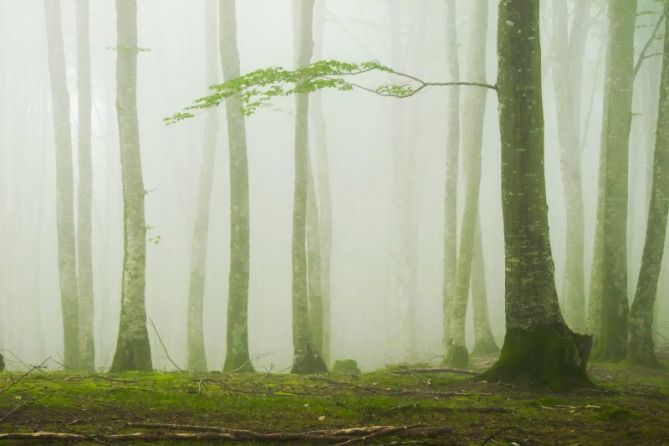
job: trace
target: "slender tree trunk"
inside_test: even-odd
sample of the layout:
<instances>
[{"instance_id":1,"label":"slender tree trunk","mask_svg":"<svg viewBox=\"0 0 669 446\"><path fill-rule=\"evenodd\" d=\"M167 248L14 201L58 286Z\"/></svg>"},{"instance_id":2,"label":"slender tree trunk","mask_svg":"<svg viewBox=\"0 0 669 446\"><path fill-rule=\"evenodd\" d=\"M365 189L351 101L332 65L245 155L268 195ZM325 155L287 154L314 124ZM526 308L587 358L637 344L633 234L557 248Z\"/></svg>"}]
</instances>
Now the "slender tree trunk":
<instances>
[{"instance_id":1,"label":"slender tree trunk","mask_svg":"<svg viewBox=\"0 0 669 446\"><path fill-rule=\"evenodd\" d=\"M506 325L507 331L499 361L483 376L489 380L500 380L510 382L521 382L558 389L590 384L585 369L590 346L590 337L574 334L565 324L560 312L554 280L554 270L549 237L544 168L544 125L542 96L539 0L502 0L499 9L498 36L498 76L499 114L502 149L502 197L504 224L506 277L505 291Z\"/></svg>"},{"instance_id":2,"label":"slender tree trunk","mask_svg":"<svg viewBox=\"0 0 669 446\"><path fill-rule=\"evenodd\" d=\"M637 0L611 0L609 10L609 42L604 105L604 120L602 138L602 150L600 174L604 175L599 200L603 202L603 210L596 224L601 227L601 276L593 279L601 281L601 321L595 354L599 359L622 360L626 355L628 306L627 287L627 218L628 196L628 157L632 102L634 61L634 41Z\"/></svg>"},{"instance_id":3,"label":"slender tree trunk","mask_svg":"<svg viewBox=\"0 0 669 446\"><path fill-rule=\"evenodd\" d=\"M92 171L91 148L91 115L92 109L91 88L89 23L89 0L76 0L77 45L78 61L77 65L78 75L78 115L79 119L78 132L78 171L79 169L77 228L77 270L79 301L79 365L82 370L93 371L95 367L94 322L92 253L91 243L92 227L91 221L92 215Z\"/></svg>"},{"instance_id":4,"label":"slender tree trunk","mask_svg":"<svg viewBox=\"0 0 669 446\"><path fill-rule=\"evenodd\" d=\"M207 371L207 366L203 329L203 305L207 267L207 245L216 149L219 126L218 113L216 109L206 111L199 182L199 188L193 234L188 313L188 369L194 371ZM206 0L204 9L205 15L204 43L205 47L206 67L206 85L213 85L218 81L217 12L217 4L215 0Z\"/></svg>"},{"instance_id":5,"label":"slender tree trunk","mask_svg":"<svg viewBox=\"0 0 669 446\"><path fill-rule=\"evenodd\" d=\"M66 71L62 30L60 0L44 0L47 38L49 74L51 83L56 166L56 210L58 249L58 264L64 336L64 361L67 368L79 368L79 305L77 283L77 270L74 218L74 201L73 166L70 114L70 102L67 88Z\"/></svg>"},{"instance_id":6,"label":"slender tree trunk","mask_svg":"<svg viewBox=\"0 0 669 446\"><path fill-rule=\"evenodd\" d=\"M453 323L451 319L451 308L453 304L457 266L457 196L460 137L460 87L454 87L447 89L448 113L447 117L448 127L446 150L444 209L444 242L443 287L442 293L443 305L443 347L446 354L446 360L451 362L456 357L453 346L449 346L450 333ZM446 0L446 57L449 71L448 76L451 81L459 81L460 70L459 65L456 16L456 0Z\"/></svg>"},{"instance_id":7,"label":"slender tree trunk","mask_svg":"<svg viewBox=\"0 0 669 446\"><path fill-rule=\"evenodd\" d=\"M306 225L307 267L309 320L312 343L317 351L322 351L323 341L323 326L324 322L322 282L321 275L322 271L320 226L319 219L319 208L316 196L316 189L312 166L309 162L308 170L307 212Z\"/></svg>"},{"instance_id":8,"label":"slender tree trunk","mask_svg":"<svg viewBox=\"0 0 669 446\"><path fill-rule=\"evenodd\" d=\"M323 321L322 326L322 340L320 346L320 351L325 363L329 365L331 358L330 352L331 344L331 305L330 298L331 294L330 281L332 234L332 201L329 166L329 160L327 144L327 130L322 108L322 93L318 92L311 95L311 120L313 127L313 141L317 164L316 187L318 198L320 222L319 228L320 244L320 259L321 269L320 278L321 284ZM322 58L322 53L325 7L325 0L321 0L316 4L315 17L315 31L314 57L317 61Z\"/></svg>"},{"instance_id":9,"label":"slender tree trunk","mask_svg":"<svg viewBox=\"0 0 669 446\"><path fill-rule=\"evenodd\" d=\"M296 97L295 145L294 165L295 171L293 217L292 256L292 295L293 337L294 356L292 373L307 373L326 372L327 368L311 336L309 316L307 262L306 244L307 206L309 183L309 133L308 129L309 95L299 93ZM299 26L299 35L297 53L297 66L305 66L310 63L313 52L313 18L314 0L301 0L294 5L298 8Z\"/></svg>"},{"instance_id":10,"label":"slender tree trunk","mask_svg":"<svg viewBox=\"0 0 669 446\"><path fill-rule=\"evenodd\" d=\"M120 325L115 353L110 372L118 372L130 370L147 371L152 370L151 350L147 332L145 298L146 252L145 193L142 171L137 106L137 56L139 50L137 40L137 0L116 0L117 26L117 60L116 77L117 97L116 101L119 133L124 211L124 257L122 277L122 295Z\"/></svg>"},{"instance_id":11,"label":"slender tree trunk","mask_svg":"<svg viewBox=\"0 0 669 446\"><path fill-rule=\"evenodd\" d=\"M564 276L564 312L567 323L575 330L580 332L586 330L584 259L584 211L581 168L580 119L581 114L580 91L585 43L587 36L587 25L589 2L585 0L577 2L570 34L568 20L567 2L563 0L554 0L553 5L554 14L553 45L555 59L552 64L554 93L556 98L560 155L560 162L566 211L566 258Z\"/></svg>"},{"instance_id":12,"label":"slender tree trunk","mask_svg":"<svg viewBox=\"0 0 669 446\"><path fill-rule=\"evenodd\" d=\"M465 343L465 323L470 281L474 236L478 213L481 176L481 158L484 118L487 94L487 89L469 88L464 91L464 100L462 114L463 119L462 144L464 182L464 202L456 275L454 301L452 307L449 343L449 364L458 367L466 366L468 362L468 353ZM469 57L466 69L466 80L470 81L486 83L486 49L489 1L485 0L472 0L471 5L472 24L468 35Z\"/></svg>"},{"instance_id":13,"label":"slender tree trunk","mask_svg":"<svg viewBox=\"0 0 669 446\"><path fill-rule=\"evenodd\" d=\"M475 224L476 227L474 237L471 279L471 290L474 327L475 344L473 354L482 355L499 352L499 349L494 339L490 325L488 309L488 299L487 286L485 274L486 270L482 240L480 217L477 217Z\"/></svg>"},{"instance_id":14,"label":"slender tree trunk","mask_svg":"<svg viewBox=\"0 0 669 446\"><path fill-rule=\"evenodd\" d=\"M234 97L226 101L226 115L228 131L230 182L231 235L230 242L230 263L227 320L227 348L224 371L237 370L253 371L253 366L250 359L248 343L248 297L250 258L249 221L249 187L246 130L245 119L241 113L241 102L239 98ZM219 0L220 27L219 32L223 78L226 81L240 76L240 60L237 44L236 21L236 0Z\"/></svg>"},{"instance_id":15,"label":"slender tree trunk","mask_svg":"<svg viewBox=\"0 0 669 446\"><path fill-rule=\"evenodd\" d=\"M654 350L653 331L654 311L659 277L661 269L667 229L667 218L669 211L669 53L669 33L665 32L661 82L652 181L652 189L647 228L641 268L634 301L630 312L627 356L631 363L653 367L659 366ZM669 15L669 0L665 0L665 14Z\"/></svg>"}]
</instances>

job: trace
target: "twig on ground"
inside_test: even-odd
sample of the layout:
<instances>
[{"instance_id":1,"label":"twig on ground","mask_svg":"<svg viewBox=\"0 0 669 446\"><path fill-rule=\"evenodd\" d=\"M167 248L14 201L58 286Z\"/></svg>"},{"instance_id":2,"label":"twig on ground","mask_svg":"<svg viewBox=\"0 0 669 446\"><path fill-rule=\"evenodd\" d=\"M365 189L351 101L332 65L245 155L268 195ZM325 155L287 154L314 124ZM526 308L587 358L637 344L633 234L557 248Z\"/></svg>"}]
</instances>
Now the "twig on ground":
<instances>
[{"instance_id":1,"label":"twig on ground","mask_svg":"<svg viewBox=\"0 0 669 446\"><path fill-rule=\"evenodd\" d=\"M517 430L521 432L525 432L520 427L516 426L508 426L494 432L487 437L481 444L481 446L484 446L493 441L495 437L504 432L511 430Z\"/></svg>"},{"instance_id":2,"label":"twig on ground","mask_svg":"<svg viewBox=\"0 0 669 446\"><path fill-rule=\"evenodd\" d=\"M0 417L0 422L4 422L5 421L17 412L28 404L26 401L25 401L15 407L5 414L4 416Z\"/></svg>"},{"instance_id":3,"label":"twig on ground","mask_svg":"<svg viewBox=\"0 0 669 446\"><path fill-rule=\"evenodd\" d=\"M450 368L401 368L403 369L396 370L395 373L413 374L430 373L449 373L466 375L473 376L478 376L479 373L467 370Z\"/></svg>"},{"instance_id":4,"label":"twig on ground","mask_svg":"<svg viewBox=\"0 0 669 446\"><path fill-rule=\"evenodd\" d=\"M32 366L31 368L17 379L15 380L9 385L2 389L0 389L0 393L4 393L16 385L25 378L32 373L37 370L44 368L45 364L52 358L50 356L40 363L40 364Z\"/></svg>"}]
</instances>

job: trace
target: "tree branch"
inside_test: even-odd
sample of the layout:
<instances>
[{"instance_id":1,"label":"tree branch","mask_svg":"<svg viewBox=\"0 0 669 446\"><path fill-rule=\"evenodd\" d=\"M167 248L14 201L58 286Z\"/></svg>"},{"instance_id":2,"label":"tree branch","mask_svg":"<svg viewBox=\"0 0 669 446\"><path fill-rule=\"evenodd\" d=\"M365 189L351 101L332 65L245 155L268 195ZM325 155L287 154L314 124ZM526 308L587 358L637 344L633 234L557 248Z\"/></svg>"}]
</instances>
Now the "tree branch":
<instances>
[{"instance_id":1,"label":"tree branch","mask_svg":"<svg viewBox=\"0 0 669 446\"><path fill-rule=\"evenodd\" d=\"M643 48L635 65L633 77L636 78L642 66L644 61L648 58L646 54L655 39L660 27L666 18L666 13L664 10L660 15L649 38L646 42Z\"/></svg>"}]
</instances>

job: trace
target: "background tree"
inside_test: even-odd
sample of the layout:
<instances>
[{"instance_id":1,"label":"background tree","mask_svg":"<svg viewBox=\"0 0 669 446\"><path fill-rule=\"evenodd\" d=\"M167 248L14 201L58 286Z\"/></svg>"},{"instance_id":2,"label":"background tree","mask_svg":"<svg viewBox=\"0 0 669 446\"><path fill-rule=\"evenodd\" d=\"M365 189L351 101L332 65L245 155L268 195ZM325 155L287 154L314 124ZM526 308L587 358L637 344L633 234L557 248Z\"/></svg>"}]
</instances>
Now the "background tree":
<instances>
[{"instance_id":1,"label":"background tree","mask_svg":"<svg viewBox=\"0 0 669 446\"><path fill-rule=\"evenodd\" d=\"M250 259L249 222L249 189L246 126L245 120L241 112L241 101L237 98L231 98L226 105L226 116L228 132L230 183L230 223L231 227L230 246L230 264L227 318L226 355L224 371L237 370L253 371L253 366L250 360L248 344L248 296ZM219 33L222 70L224 81L240 76L240 61L237 43L236 16L236 0L219 0Z\"/></svg>"},{"instance_id":2,"label":"background tree","mask_svg":"<svg viewBox=\"0 0 669 446\"><path fill-rule=\"evenodd\" d=\"M89 0L76 0L76 6L78 105L78 154L77 163L78 167L77 220L77 253L76 251L79 306L79 367L83 370L91 371L95 369L95 349L94 336L93 273L91 240L92 236L92 180L93 176L91 146L92 137L91 132L92 110L91 87L90 49Z\"/></svg>"},{"instance_id":3,"label":"background tree","mask_svg":"<svg viewBox=\"0 0 669 446\"><path fill-rule=\"evenodd\" d=\"M79 368L79 301L77 287L77 267L74 220L74 200L73 167L70 113L70 101L67 87L66 70L62 30L60 0L44 0L48 55L49 75L51 82L52 109L56 165L56 213L58 248L58 266L64 337L64 363L67 368Z\"/></svg>"},{"instance_id":4,"label":"background tree","mask_svg":"<svg viewBox=\"0 0 669 446\"><path fill-rule=\"evenodd\" d=\"M203 140L199 181L199 186L193 232L192 252L189 293L188 318L188 369L194 371L207 371L207 364L204 341L203 324L204 297L207 267L207 254L208 234L215 161L219 125L217 109L206 111ZM218 71L217 22L218 14L216 0L206 0L204 9L205 19L204 40L206 64L206 82L208 86L214 84L219 80Z\"/></svg>"},{"instance_id":5,"label":"background tree","mask_svg":"<svg viewBox=\"0 0 669 446\"><path fill-rule=\"evenodd\" d=\"M474 345L473 354L482 355L494 353L500 351L493 336L490 324L488 306L488 293L487 289L485 256L483 247L480 220L480 216L477 218L474 239L472 259L471 284L472 307L474 331Z\"/></svg>"},{"instance_id":6,"label":"background tree","mask_svg":"<svg viewBox=\"0 0 669 446\"><path fill-rule=\"evenodd\" d=\"M137 39L137 0L116 0L117 28L117 56L116 79L117 97L116 102L119 133L123 194L124 236L124 257L122 277L122 293L120 323L115 353L110 372L118 372L130 370L148 371L152 370L151 350L147 332L145 300L146 252L145 193L140 152L139 129L137 106L137 57L139 50Z\"/></svg>"}]
</instances>

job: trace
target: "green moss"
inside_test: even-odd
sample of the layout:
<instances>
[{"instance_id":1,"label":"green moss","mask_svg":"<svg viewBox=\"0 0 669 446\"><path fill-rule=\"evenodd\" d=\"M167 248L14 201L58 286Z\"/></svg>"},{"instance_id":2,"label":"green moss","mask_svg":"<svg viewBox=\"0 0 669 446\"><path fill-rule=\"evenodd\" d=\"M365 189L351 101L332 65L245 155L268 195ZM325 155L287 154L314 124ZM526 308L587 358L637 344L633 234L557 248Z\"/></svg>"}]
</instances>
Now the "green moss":
<instances>
[{"instance_id":1,"label":"green moss","mask_svg":"<svg viewBox=\"0 0 669 446\"><path fill-rule=\"evenodd\" d=\"M459 368L465 368L468 366L469 358L469 354L467 348L463 346L455 345L451 345L448 349L448 353L445 361L449 366Z\"/></svg>"},{"instance_id":2,"label":"green moss","mask_svg":"<svg viewBox=\"0 0 669 446\"><path fill-rule=\"evenodd\" d=\"M356 361L352 359L347 359L343 360L336 360L334 364L332 369L332 373L336 374L357 376L361 373Z\"/></svg>"}]
</instances>

